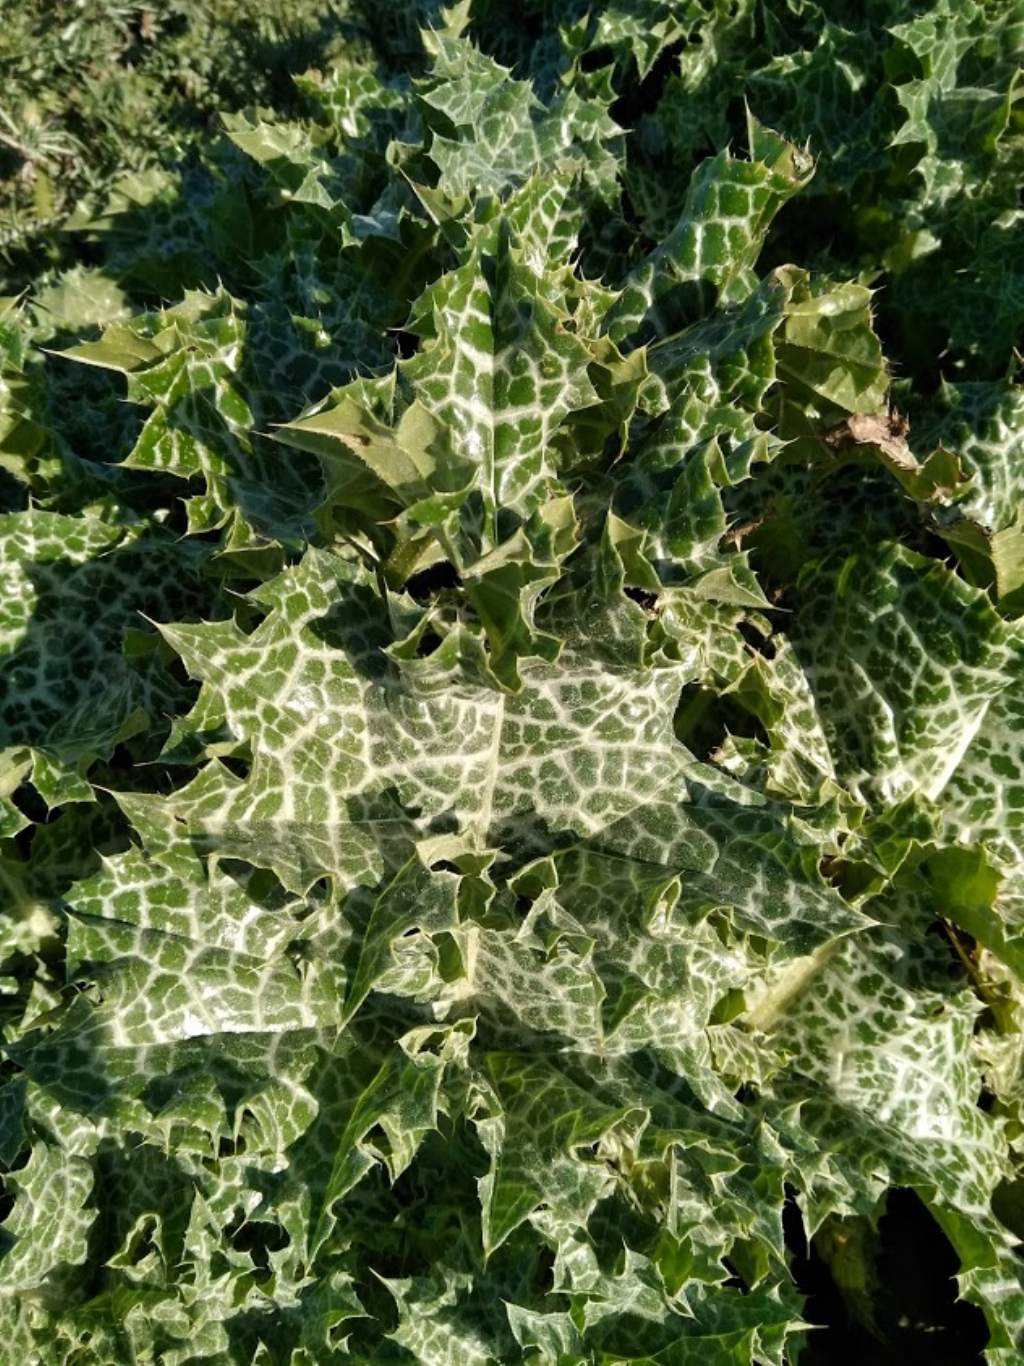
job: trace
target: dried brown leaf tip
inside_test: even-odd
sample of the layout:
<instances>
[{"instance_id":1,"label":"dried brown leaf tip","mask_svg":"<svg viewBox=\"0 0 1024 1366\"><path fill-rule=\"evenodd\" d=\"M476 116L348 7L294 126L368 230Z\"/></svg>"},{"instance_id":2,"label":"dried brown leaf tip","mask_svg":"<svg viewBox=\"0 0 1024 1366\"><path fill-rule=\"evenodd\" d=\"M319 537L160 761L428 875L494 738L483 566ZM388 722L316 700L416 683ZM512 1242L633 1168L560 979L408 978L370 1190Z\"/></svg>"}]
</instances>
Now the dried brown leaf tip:
<instances>
[{"instance_id":1,"label":"dried brown leaf tip","mask_svg":"<svg viewBox=\"0 0 1024 1366\"><path fill-rule=\"evenodd\" d=\"M910 496L920 500L945 504L962 493L970 481L957 454L941 446L932 451L923 462L918 459L908 445L909 420L895 409L891 407L869 414L852 414L826 434L824 442L841 460L869 454L874 450Z\"/></svg>"},{"instance_id":2,"label":"dried brown leaf tip","mask_svg":"<svg viewBox=\"0 0 1024 1366\"><path fill-rule=\"evenodd\" d=\"M910 427L909 420L894 408L890 407L871 414L855 413L846 418L826 435L825 442L833 449L840 450L849 445L875 445L896 463L907 469L919 469L919 463L911 451L906 439Z\"/></svg>"},{"instance_id":3,"label":"dried brown leaf tip","mask_svg":"<svg viewBox=\"0 0 1024 1366\"><path fill-rule=\"evenodd\" d=\"M727 531L723 538L723 544L731 545L738 549L742 546L744 539L762 527L768 519L768 513L765 514L736 526Z\"/></svg>"}]
</instances>

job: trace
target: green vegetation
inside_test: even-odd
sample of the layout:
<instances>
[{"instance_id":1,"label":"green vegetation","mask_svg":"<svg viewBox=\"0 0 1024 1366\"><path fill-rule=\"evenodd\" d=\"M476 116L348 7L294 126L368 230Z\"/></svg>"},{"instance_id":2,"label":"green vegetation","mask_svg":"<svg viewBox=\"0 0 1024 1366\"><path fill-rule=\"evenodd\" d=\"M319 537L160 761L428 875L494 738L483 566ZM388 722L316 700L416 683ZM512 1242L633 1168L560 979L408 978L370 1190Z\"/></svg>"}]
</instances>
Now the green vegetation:
<instances>
[{"instance_id":1,"label":"green vegetation","mask_svg":"<svg viewBox=\"0 0 1024 1366\"><path fill-rule=\"evenodd\" d=\"M7 297L0 301L0 1147L7 1197L0 1233L0 1321L11 1360L70 1366L370 1363L727 1366L923 1360L1015 1366L1024 1352L1024 688L1024 411L1016 349L1024 316L1023 8L1018 5L651 0L337 4L105 3L18 6L3 38L15 55L2 111Z\"/></svg>"},{"instance_id":2,"label":"green vegetation","mask_svg":"<svg viewBox=\"0 0 1024 1366\"><path fill-rule=\"evenodd\" d=\"M87 221L89 207L107 195L111 181L123 173L179 163L197 137L208 137L223 111L257 103L298 110L290 73L365 41L358 10L332 0L161 0L14 0L4 9L0 48L6 79L0 102L0 189L5 205L0 248L8 263L7 289L30 283L47 255L51 264L72 262L79 242L60 235L81 200L80 221Z\"/></svg>"}]
</instances>

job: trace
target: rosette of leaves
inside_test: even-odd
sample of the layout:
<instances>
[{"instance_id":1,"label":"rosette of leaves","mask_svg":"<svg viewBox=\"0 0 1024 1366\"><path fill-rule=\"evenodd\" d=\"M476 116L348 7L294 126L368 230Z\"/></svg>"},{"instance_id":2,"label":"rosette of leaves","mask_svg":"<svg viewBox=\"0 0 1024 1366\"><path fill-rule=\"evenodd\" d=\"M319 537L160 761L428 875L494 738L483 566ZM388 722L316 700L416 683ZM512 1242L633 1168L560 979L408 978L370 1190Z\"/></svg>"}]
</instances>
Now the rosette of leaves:
<instances>
[{"instance_id":1,"label":"rosette of leaves","mask_svg":"<svg viewBox=\"0 0 1024 1366\"><path fill-rule=\"evenodd\" d=\"M913 1189L949 1243L995 1364L1019 1359L1024 1311L1014 1194L1019 1176L1021 634L1010 584L955 548L1018 524L1010 438L981 425L995 381L958 381L906 424L874 324L870 285L779 254L786 218L830 165L750 114L738 146L703 158L675 202L632 222L635 163L623 133L630 98L689 29L677 6L612 6L599 21L552 4L536 71L472 4L434 18L410 75L351 60L301 82L308 118L233 117L191 200L173 180L122 197L93 229L108 261L3 312L4 603L0 881L5 891L0 1155L8 1170L0 1307L10 1351L49 1362L660 1362L785 1363L814 1348L793 1226L829 1259L859 1316L884 1333L887 1305L871 1274L871 1234L893 1189ZM181 245L159 290L139 283L167 241Z\"/></svg>"}]
</instances>

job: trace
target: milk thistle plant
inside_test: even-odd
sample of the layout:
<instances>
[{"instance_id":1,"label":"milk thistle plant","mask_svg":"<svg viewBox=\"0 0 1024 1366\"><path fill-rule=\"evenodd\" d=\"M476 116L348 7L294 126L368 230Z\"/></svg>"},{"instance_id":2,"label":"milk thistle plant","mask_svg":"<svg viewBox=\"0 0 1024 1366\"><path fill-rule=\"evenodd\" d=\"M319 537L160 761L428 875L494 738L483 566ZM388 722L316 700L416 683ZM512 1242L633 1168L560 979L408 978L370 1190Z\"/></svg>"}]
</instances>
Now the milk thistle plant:
<instances>
[{"instance_id":1,"label":"milk thistle plant","mask_svg":"<svg viewBox=\"0 0 1024 1366\"><path fill-rule=\"evenodd\" d=\"M295 73L287 107L225 108L180 154L113 174L62 223L45 267L0 304L0 1157L7 1175L0 1249L2 1359L51 1366L314 1366L329 1363L774 1366L846 1360L830 1322L868 1358L1017 1364L1024 1354L1024 625L1024 409L1014 348L1024 319L1023 7L1005 0L763 5L753 0L536 0L435 5L352 4L319 67ZM932 1280L924 1297L887 1270L899 1239Z\"/></svg>"}]
</instances>

